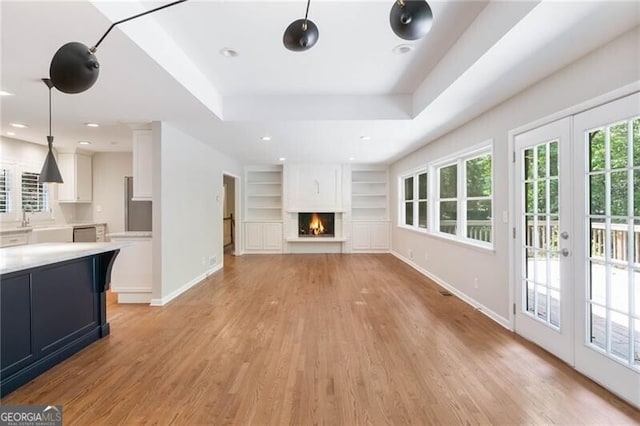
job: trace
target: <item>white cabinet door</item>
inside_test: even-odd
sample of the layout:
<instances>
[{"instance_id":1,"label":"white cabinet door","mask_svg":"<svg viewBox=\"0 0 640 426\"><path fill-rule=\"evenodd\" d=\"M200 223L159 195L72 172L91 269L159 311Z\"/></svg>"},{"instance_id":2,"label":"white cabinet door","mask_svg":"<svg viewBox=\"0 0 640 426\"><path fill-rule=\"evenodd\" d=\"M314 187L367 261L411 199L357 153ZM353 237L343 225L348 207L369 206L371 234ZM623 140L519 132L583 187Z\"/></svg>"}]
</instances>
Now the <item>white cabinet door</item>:
<instances>
[{"instance_id":1,"label":"white cabinet door","mask_svg":"<svg viewBox=\"0 0 640 426\"><path fill-rule=\"evenodd\" d=\"M282 223L250 223L245 223L245 249L252 251L263 251L272 252L281 250L283 242Z\"/></svg>"},{"instance_id":2,"label":"white cabinet door","mask_svg":"<svg viewBox=\"0 0 640 426\"><path fill-rule=\"evenodd\" d=\"M90 156L77 154L76 157L76 197L77 201L92 202L92 159Z\"/></svg>"},{"instance_id":3,"label":"white cabinet door","mask_svg":"<svg viewBox=\"0 0 640 426\"><path fill-rule=\"evenodd\" d=\"M92 202L92 160L91 156L82 154L59 154L58 159L58 163L62 178L64 183L58 185L58 202Z\"/></svg>"},{"instance_id":4,"label":"white cabinet door","mask_svg":"<svg viewBox=\"0 0 640 426\"><path fill-rule=\"evenodd\" d=\"M369 223L353 223L352 230L352 248L355 250L365 250L371 248L371 227Z\"/></svg>"},{"instance_id":5,"label":"white cabinet door","mask_svg":"<svg viewBox=\"0 0 640 426\"><path fill-rule=\"evenodd\" d=\"M353 222L352 227L352 250L368 250L373 251L388 250L390 246L390 237L389 222Z\"/></svg>"},{"instance_id":6,"label":"white cabinet door","mask_svg":"<svg viewBox=\"0 0 640 426\"><path fill-rule=\"evenodd\" d=\"M282 223L264 223L264 250L280 250L282 247Z\"/></svg>"},{"instance_id":7,"label":"white cabinet door","mask_svg":"<svg viewBox=\"0 0 640 426\"><path fill-rule=\"evenodd\" d=\"M133 137L133 199L141 201L144 200L148 201L152 200L152 130L135 130Z\"/></svg>"},{"instance_id":8,"label":"white cabinet door","mask_svg":"<svg viewBox=\"0 0 640 426\"><path fill-rule=\"evenodd\" d=\"M340 166L332 165L294 165L289 168L288 179L288 206L290 211L328 211L330 212L342 210L342 175Z\"/></svg>"},{"instance_id":9,"label":"white cabinet door","mask_svg":"<svg viewBox=\"0 0 640 426\"><path fill-rule=\"evenodd\" d=\"M389 249L390 245L389 230L389 224L385 222L386 223L371 223L371 248L373 249L380 250Z\"/></svg>"},{"instance_id":10,"label":"white cabinet door","mask_svg":"<svg viewBox=\"0 0 640 426\"><path fill-rule=\"evenodd\" d=\"M62 184L58 184L57 187L58 201L65 202L75 202L75 183L76 179L75 172L75 162L73 154L61 154L58 155L58 165L63 182Z\"/></svg>"},{"instance_id":11,"label":"white cabinet door","mask_svg":"<svg viewBox=\"0 0 640 426\"><path fill-rule=\"evenodd\" d=\"M245 241L246 249L251 250L262 250L264 246L264 227L262 223L245 223Z\"/></svg>"}]
</instances>

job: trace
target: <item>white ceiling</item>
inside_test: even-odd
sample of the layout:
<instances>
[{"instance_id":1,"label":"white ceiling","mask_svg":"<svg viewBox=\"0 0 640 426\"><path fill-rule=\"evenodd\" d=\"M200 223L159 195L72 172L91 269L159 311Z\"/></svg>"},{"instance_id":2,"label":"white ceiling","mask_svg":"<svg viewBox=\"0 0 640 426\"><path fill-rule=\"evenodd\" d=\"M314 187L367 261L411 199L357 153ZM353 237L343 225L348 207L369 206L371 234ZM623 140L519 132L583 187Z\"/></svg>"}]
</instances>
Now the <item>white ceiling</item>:
<instances>
[{"instance_id":1,"label":"white ceiling","mask_svg":"<svg viewBox=\"0 0 640 426\"><path fill-rule=\"evenodd\" d=\"M91 140L90 151L125 151L131 148L131 128L155 120L165 120L244 163L277 163L279 156L293 162L361 162L390 162L460 125L640 23L640 2L541 2L429 1L434 13L434 26L424 39L410 43L395 37L387 21L393 1L312 1L309 16L320 29L319 43L307 52L289 52L282 44L282 32L291 21L304 17L305 1L191 1L117 26L102 43L96 54L101 64L99 81L83 94L67 95L53 90L53 131L56 147L66 151L76 149L78 140ZM47 88L39 79L48 76L49 61L58 48L71 40L93 45L112 22L165 2L107 1L4 1L0 1L1 37L0 85L15 96L0 98L1 135L15 131L15 138L45 144L47 131ZM406 55L393 54L393 47L408 43L414 50ZM218 53L225 46L238 51L240 56L230 59ZM29 129L12 129L11 122L25 122ZM100 128L86 128L86 122L99 122ZM273 138L267 143L259 140L264 134ZM364 135L372 137L368 142L359 138Z\"/></svg>"}]
</instances>

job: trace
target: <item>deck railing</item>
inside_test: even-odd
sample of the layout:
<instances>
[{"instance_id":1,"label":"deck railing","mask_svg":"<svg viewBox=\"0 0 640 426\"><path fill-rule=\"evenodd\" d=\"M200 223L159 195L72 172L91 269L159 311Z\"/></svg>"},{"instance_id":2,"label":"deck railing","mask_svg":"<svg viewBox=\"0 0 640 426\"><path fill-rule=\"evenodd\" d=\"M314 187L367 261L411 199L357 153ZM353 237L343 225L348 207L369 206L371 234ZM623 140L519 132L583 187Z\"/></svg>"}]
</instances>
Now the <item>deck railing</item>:
<instances>
[{"instance_id":1,"label":"deck railing","mask_svg":"<svg viewBox=\"0 0 640 426\"><path fill-rule=\"evenodd\" d=\"M549 236L546 232L546 224L544 223L537 225L538 231L536 237L533 224L527 225L527 245L532 247L537 236L537 243L534 247L540 247L552 250L558 250L559 229L557 220L549 223ZM611 224L611 258L615 260L624 261L628 261L628 252L629 242L628 233L629 227L625 224ZM606 233L605 223L601 222L591 222L591 257L604 259L605 255ZM635 225L631 244L633 244L633 259L635 263L640 263L640 226Z\"/></svg>"},{"instance_id":2,"label":"deck railing","mask_svg":"<svg viewBox=\"0 0 640 426\"><path fill-rule=\"evenodd\" d=\"M534 224L528 224L526 232L526 241L528 246L543 248L551 250L558 250L559 234L558 221L550 221L549 226L549 233L546 232L547 223L538 223L536 234ZM628 262L628 249L630 242L628 236L628 226L624 224L611 224L611 259ZM606 233L605 222L591 222L591 258L605 258L605 237ZM467 237L481 241L491 242L491 221L476 220L467 222ZM634 231L631 243L633 247L633 261L640 264L640 225L634 225ZM456 221L440 221L440 232L455 234L457 225Z\"/></svg>"},{"instance_id":3,"label":"deck railing","mask_svg":"<svg viewBox=\"0 0 640 426\"><path fill-rule=\"evenodd\" d=\"M487 242L491 242L492 230L492 222L489 220L469 220L467 223L467 232L466 237L475 240ZM455 220L440 220L440 232L443 232L455 235L457 223Z\"/></svg>"}]
</instances>

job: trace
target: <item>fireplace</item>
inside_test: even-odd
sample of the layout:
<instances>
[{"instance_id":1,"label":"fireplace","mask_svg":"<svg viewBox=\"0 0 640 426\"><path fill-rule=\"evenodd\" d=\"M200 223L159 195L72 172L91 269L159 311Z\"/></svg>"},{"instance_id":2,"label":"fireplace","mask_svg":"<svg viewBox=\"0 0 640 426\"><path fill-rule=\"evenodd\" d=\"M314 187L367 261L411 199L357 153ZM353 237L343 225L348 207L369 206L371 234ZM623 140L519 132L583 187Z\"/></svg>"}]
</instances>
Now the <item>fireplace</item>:
<instances>
[{"instance_id":1,"label":"fireplace","mask_svg":"<svg viewBox=\"0 0 640 426\"><path fill-rule=\"evenodd\" d=\"M298 237L305 237L316 238L319 237L335 237L335 213L308 213L298 213Z\"/></svg>"}]
</instances>

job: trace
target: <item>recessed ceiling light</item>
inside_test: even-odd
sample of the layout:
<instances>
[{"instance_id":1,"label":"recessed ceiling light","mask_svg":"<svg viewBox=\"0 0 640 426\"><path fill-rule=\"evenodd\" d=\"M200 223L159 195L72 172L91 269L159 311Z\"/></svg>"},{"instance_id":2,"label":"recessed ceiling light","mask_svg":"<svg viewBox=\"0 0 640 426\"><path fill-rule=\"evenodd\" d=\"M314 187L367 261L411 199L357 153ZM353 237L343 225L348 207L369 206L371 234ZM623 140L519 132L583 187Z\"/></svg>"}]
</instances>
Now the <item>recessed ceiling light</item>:
<instances>
[{"instance_id":1,"label":"recessed ceiling light","mask_svg":"<svg viewBox=\"0 0 640 426\"><path fill-rule=\"evenodd\" d=\"M355 157L349 157L349 161L354 161L355 159Z\"/></svg>"},{"instance_id":2,"label":"recessed ceiling light","mask_svg":"<svg viewBox=\"0 0 640 426\"><path fill-rule=\"evenodd\" d=\"M9 136L15 136L15 132L14 132L9 131L5 133Z\"/></svg>"},{"instance_id":3,"label":"recessed ceiling light","mask_svg":"<svg viewBox=\"0 0 640 426\"><path fill-rule=\"evenodd\" d=\"M116 145L119 143L116 141L111 141L110 144L112 145Z\"/></svg>"},{"instance_id":4,"label":"recessed ceiling light","mask_svg":"<svg viewBox=\"0 0 640 426\"><path fill-rule=\"evenodd\" d=\"M362 135L364 136L360 136L360 140L364 141L368 141L372 139L371 138L370 136Z\"/></svg>"},{"instance_id":5,"label":"recessed ceiling light","mask_svg":"<svg viewBox=\"0 0 640 426\"><path fill-rule=\"evenodd\" d=\"M261 139L263 141L270 141L271 139L271 137L269 136L262 136Z\"/></svg>"},{"instance_id":6,"label":"recessed ceiling light","mask_svg":"<svg viewBox=\"0 0 640 426\"><path fill-rule=\"evenodd\" d=\"M281 162L286 160L286 158L285 157L281 157L280 156L279 161L281 161Z\"/></svg>"},{"instance_id":7,"label":"recessed ceiling light","mask_svg":"<svg viewBox=\"0 0 640 426\"><path fill-rule=\"evenodd\" d=\"M11 126L17 128L26 128L29 126L21 123L10 123Z\"/></svg>"},{"instance_id":8,"label":"recessed ceiling light","mask_svg":"<svg viewBox=\"0 0 640 426\"><path fill-rule=\"evenodd\" d=\"M226 48L226 47L219 51L221 55L231 58L236 57L240 54L235 50L230 48Z\"/></svg>"},{"instance_id":9,"label":"recessed ceiling light","mask_svg":"<svg viewBox=\"0 0 640 426\"><path fill-rule=\"evenodd\" d=\"M411 52L414 49L412 45L405 44L401 44L396 46L395 46L392 51L394 54L401 55Z\"/></svg>"},{"instance_id":10,"label":"recessed ceiling light","mask_svg":"<svg viewBox=\"0 0 640 426\"><path fill-rule=\"evenodd\" d=\"M91 142L87 141L79 141L78 144L83 145L91 145Z\"/></svg>"},{"instance_id":11,"label":"recessed ceiling light","mask_svg":"<svg viewBox=\"0 0 640 426\"><path fill-rule=\"evenodd\" d=\"M0 91L0 96L13 96L14 94L7 91L1 90Z\"/></svg>"},{"instance_id":12,"label":"recessed ceiling light","mask_svg":"<svg viewBox=\"0 0 640 426\"><path fill-rule=\"evenodd\" d=\"M84 124L88 127L96 128L99 127L99 124L95 123L86 123Z\"/></svg>"}]
</instances>

